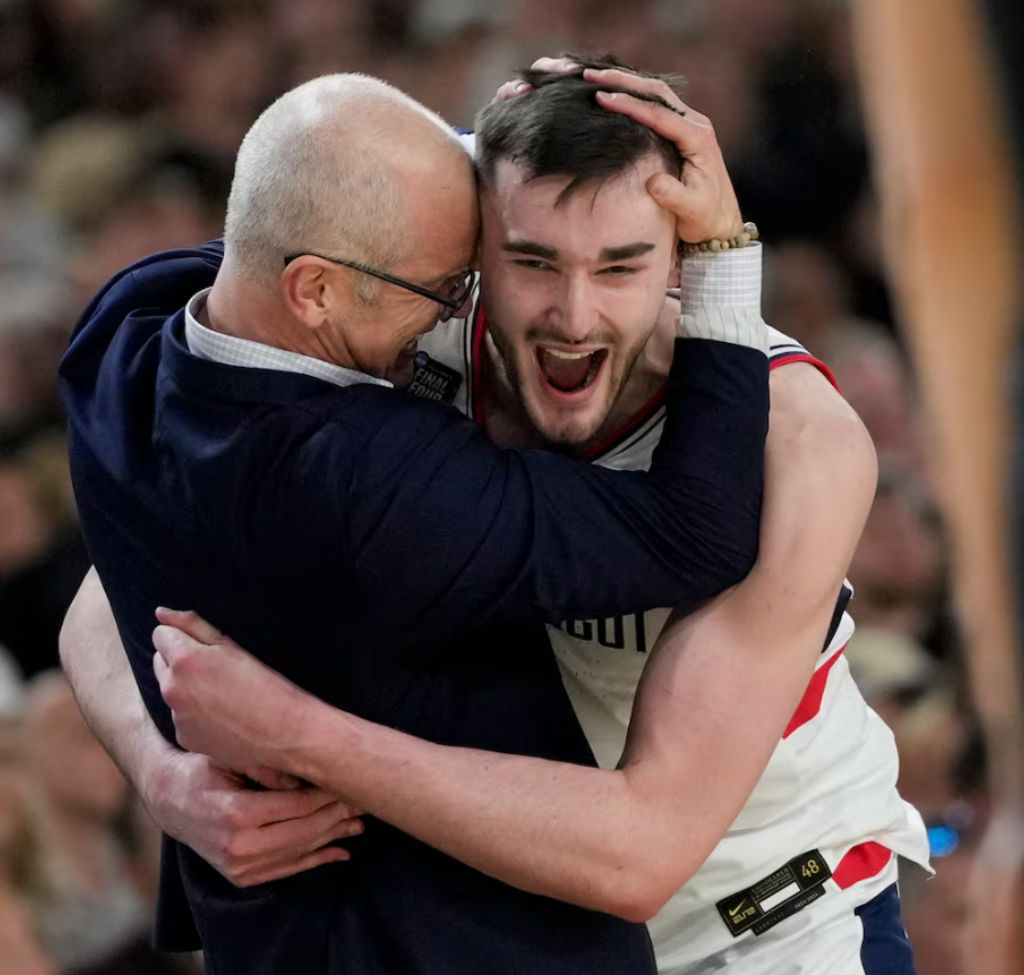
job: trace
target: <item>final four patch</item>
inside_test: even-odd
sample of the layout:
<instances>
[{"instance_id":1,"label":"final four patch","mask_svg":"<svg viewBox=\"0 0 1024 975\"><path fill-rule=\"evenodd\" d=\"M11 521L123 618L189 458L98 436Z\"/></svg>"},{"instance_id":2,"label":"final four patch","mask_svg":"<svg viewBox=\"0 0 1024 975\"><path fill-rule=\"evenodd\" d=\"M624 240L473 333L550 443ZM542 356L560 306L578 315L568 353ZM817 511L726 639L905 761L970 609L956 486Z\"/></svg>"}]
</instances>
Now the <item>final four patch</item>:
<instances>
[{"instance_id":1,"label":"final four patch","mask_svg":"<svg viewBox=\"0 0 1024 975\"><path fill-rule=\"evenodd\" d=\"M448 405L453 403L462 382L463 378L458 372L430 357L426 352L420 351L415 356L416 369L408 391L414 395L427 399L442 402Z\"/></svg>"},{"instance_id":2,"label":"final four patch","mask_svg":"<svg viewBox=\"0 0 1024 975\"><path fill-rule=\"evenodd\" d=\"M831 877L831 871L818 851L811 851L793 859L769 876L748 888L719 901L716 906L726 926L734 937L752 929L755 935L760 935L824 895L824 882Z\"/></svg>"}]
</instances>

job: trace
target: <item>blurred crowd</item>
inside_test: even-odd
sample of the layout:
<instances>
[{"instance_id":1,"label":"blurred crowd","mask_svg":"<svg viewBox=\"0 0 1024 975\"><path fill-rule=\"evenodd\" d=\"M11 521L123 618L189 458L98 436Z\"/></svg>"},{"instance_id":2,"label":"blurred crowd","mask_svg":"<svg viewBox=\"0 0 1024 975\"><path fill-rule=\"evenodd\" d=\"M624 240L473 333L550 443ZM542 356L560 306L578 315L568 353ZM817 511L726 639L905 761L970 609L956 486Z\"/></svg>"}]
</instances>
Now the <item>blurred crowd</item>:
<instances>
[{"instance_id":1,"label":"blurred crowd","mask_svg":"<svg viewBox=\"0 0 1024 975\"><path fill-rule=\"evenodd\" d=\"M963 878L985 811L981 750L965 702L960 645L948 587L946 548L935 501L943 489L924 468L923 430L905 355L893 323L851 54L848 11L841 0L294 0L0 0L0 646L0 972L158 972L145 947L155 869L155 830L77 713L68 686L55 671L61 618L87 566L67 476L54 369L74 322L94 291L117 269L148 253L219 236L236 145L259 111L282 91L316 74L340 70L367 71L397 84L456 124L468 126L498 85L539 56L570 50L613 53L627 64L685 75L688 101L713 118L747 218L757 222L766 245L765 317L828 362L878 445L881 473L875 506L850 573L858 631L848 654L862 689L896 734L902 757L901 789L929 822L939 877L926 883L909 871L903 882L906 916L923 975L960 972L954 947L963 914ZM10 967L15 948L36 967Z\"/></svg>"}]
</instances>

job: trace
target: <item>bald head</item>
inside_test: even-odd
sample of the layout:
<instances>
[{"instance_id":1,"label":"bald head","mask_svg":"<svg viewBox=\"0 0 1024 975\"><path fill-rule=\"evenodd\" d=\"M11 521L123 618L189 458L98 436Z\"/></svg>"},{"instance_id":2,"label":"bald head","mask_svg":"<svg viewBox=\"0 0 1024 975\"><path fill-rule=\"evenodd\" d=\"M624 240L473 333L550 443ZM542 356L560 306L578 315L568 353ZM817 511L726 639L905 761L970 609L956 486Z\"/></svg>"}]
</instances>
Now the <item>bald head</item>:
<instances>
[{"instance_id":1,"label":"bald head","mask_svg":"<svg viewBox=\"0 0 1024 975\"><path fill-rule=\"evenodd\" d=\"M444 187L473 180L465 151L444 121L404 93L377 79L352 73L319 77L286 93L262 113L247 134L239 150L228 207L225 239L227 260L255 282L269 284L280 276L285 255L315 251L384 267L396 264L421 243L409 213L422 209L423 197Z\"/></svg>"}]
</instances>

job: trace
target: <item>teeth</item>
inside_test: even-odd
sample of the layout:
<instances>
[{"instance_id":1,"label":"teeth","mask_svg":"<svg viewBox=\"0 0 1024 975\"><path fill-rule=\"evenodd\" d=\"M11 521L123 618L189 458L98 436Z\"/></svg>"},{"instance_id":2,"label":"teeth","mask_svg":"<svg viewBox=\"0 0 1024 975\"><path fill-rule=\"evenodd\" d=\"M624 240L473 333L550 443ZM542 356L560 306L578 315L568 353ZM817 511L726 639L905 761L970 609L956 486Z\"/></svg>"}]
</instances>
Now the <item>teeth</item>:
<instances>
[{"instance_id":1,"label":"teeth","mask_svg":"<svg viewBox=\"0 0 1024 975\"><path fill-rule=\"evenodd\" d=\"M590 352L582 352L576 353L548 348L543 348L542 351L546 354L558 359L567 360L577 360L588 357L594 353Z\"/></svg>"}]
</instances>

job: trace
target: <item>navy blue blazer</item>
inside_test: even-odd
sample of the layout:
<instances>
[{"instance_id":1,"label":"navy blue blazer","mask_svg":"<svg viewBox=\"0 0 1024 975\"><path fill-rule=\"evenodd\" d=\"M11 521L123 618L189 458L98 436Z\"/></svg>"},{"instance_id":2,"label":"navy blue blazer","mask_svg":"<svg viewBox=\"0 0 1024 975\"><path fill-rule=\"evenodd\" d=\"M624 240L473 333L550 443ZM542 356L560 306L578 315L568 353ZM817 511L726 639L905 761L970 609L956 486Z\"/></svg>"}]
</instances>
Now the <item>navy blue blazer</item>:
<instances>
[{"instance_id":1,"label":"navy blue blazer","mask_svg":"<svg viewBox=\"0 0 1024 975\"><path fill-rule=\"evenodd\" d=\"M303 375L222 365L190 355L184 337L184 304L213 280L223 251L216 245L150 257L116 276L87 308L60 367L74 485L88 549L106 588L131 665L151 716L170 742L175 732L151 671L153 610L158 604L195 608L274 668L335 706L434 741L590 764L593 760L563 689L541 622L621 614L656 605L694 606L743 578L755 559L768 406L766 358L751 349L707 341L678 342L668 398L669 421L650 472L614 472L548 452L500 450L457 411L370 383L341 388ZM512 889L371 818L364 836L349 843L353 860L252 889L237 890L187 848L167 841L159 924L164 948L195 948L194 923L212 973L624 973L654 972L645 927Z\"/></svg>"}]
</instances>

